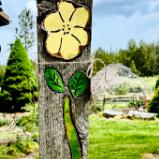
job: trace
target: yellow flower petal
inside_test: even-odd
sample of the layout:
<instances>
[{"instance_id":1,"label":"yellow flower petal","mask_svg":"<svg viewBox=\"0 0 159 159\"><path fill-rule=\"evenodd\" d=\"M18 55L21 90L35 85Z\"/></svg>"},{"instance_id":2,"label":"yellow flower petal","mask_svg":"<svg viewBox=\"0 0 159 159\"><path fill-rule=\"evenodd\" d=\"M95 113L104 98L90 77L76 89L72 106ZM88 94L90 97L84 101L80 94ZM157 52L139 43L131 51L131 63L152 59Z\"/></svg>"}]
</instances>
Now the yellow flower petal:
<instances>
[{"instance_id":1,"label":"yellow flower petal","mask_svg":"<svg viewBox=\"0 0 159 159\"><path fill-rule=\"evenodd\" d=\"M49 34L47 39L46 42L46 49L49 54L54 56L55 54L59 53L59 52L61 45L62 41L61 34L60 32L58 33L53 33Z\"/></svg>"},{"instance_id":2,"label":"yellow flower petal","mask_svg":"<svg viewBox=\"0 0 159 159\"><path fill-rule=\"evenodd\" d=\"M79 47L79 43L74 37L73 38L71 34L63 36L61 49L60 50L61 54L64 59L69 60L74 58L79 55L80 52Z\"/></svg>"},{"instance_id":3,"label":"yellow flower petal","mask_svg":"<svg viewBox=\"0 0 159 159\"><path fill-rule=\"evenodd\" d=\"M80 28L75 28L71 30L71 33L76 40L79 41L80 45L83 46L87 45L88 43L88 35L86 31L84 29Z\"/></svg>"},{"instance_id":4,"label":"yellow flower petal","mask_svg":"<svg viewBox=\"0 0 159 159\"><path fill-rule=\"evenodd\" d=\"M44 28L48 31L59 31L62 27L63 23L61 18L59 12L55 12L57 13L52 13L48 15L45 19L43 25L44 23Z\"/></svg>"},{"instance_id":5,"label":"yellow flower petal","mask_svg":"<svg viewBox=\"0 0 159 159\"><path fill-rule=\"evenodd\" d=\"M73 17L69 20L71 20L71 24L74 26L79 26L84 28L87 24L89 20L89 15L90 17L88 9L85 7L80 7L79 9L78 7L72 16Z\"/></svg>"},{"instance_id":6,"label":"yellow flower petal","mask_svg":"<svg viewBox=\"0 0 159 159\"><path fill-rule=\"evenodd\" d=\"M73 3L67 2L60 2L59 7L59 13L60 11L61 17L62 17L64 22L69 22L71 16L75 9L73 5L71 4Z\"/></svg>"}]
</instances>

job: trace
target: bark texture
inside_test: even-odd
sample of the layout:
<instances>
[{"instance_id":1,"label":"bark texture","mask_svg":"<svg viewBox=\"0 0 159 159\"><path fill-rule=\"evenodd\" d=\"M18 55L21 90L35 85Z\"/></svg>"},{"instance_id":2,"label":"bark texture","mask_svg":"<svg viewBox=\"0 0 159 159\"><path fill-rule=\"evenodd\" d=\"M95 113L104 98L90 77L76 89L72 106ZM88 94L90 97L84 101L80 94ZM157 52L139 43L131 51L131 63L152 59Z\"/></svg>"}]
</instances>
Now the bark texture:
<instances>
[{"instance_id":1,"label":"bark texture","mask_svg":"<svg viewBox=\"0 0 159 159\"><path fill-rule=\"evenodd\" d=\"M39 111L40 125L40 159L71 159L70 152L66 135L64 124L63 115L64 117L63 110L63 104L64 94L53 93L48 87L44 77L44 73L45 67L50 66L55 67L61 74L63 78L66 86L68 84L68 80L77 70L82 70L86 72L90 63L84 61L88 61L90 58L90 44L82 50L82 54L72 62L79 62L77 63L59 63L63 61L49 56L45 49L44 45L46 37L46 33L42 30L40 25L45 17L48 13L57 10L57 4L58 0L37 0L38 12L37 24L38 30L38 46L39 78L39 103L40 107ZM82 159L86 159L88 154L88 108L87 104L90 97L90 93L82 96L76 99L73 98L68 90L64 93L71 97L72 107L75 119L75 123L77 127L81 142L82 150ZM91 9L92 7L92 0L79 0L75 3L85 5ZM91 40L91 19L88 27L90 38Z\"/></svg>"}]
</instances>

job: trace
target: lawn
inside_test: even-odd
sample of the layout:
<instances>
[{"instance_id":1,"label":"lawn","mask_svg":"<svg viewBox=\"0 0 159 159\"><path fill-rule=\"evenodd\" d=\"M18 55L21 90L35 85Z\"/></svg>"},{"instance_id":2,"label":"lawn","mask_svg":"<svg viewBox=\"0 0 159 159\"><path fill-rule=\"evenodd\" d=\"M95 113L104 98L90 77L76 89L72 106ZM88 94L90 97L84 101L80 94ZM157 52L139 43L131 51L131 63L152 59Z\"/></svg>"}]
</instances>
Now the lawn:
<instances>
[{"instance_id":1,"label":"lawn","mask_svg":"<svg viewBox=\"0 0 159 159\"><path fill-rule=\"evenodd\" d=\"M122 120L113 119L109 120L104 118L99 115L91 115L89 118L90 129L89 146L89 159L142 159L143 155L148 153L159 154L159 119L152 121L132 120L120 119ZM33 142L32 137L19 143L16 142L12 144L8 145L0 145L0 158L4 158L13 159L17 158L17 159L21 158L28 152L34 152L34 156L38 156L38 152L37 143ZM6 126L0 128L0 139L5 141L7 135L9 139L14 139L16 136L11 136L2 129L8 127ZM22 150L18 148L20 143L20 148L24 148ZM36 159L36 157L33 157L33 159Z\"/></svg>"},{"instance_id":2,"label":"lawn","mask_svg":"<svg viewBox=\"0 0 159 159\"><path fill-rule=\"evenodd\" d=\"M159 153L159 120L152 121L126 120L107 120L103 118L101 118L95 115L91 115L89 120L90 122L90 132L89 155L89 159L141 159L143 155L148 153L152 153L156 154Z\"/></svg>"}]
</instances>

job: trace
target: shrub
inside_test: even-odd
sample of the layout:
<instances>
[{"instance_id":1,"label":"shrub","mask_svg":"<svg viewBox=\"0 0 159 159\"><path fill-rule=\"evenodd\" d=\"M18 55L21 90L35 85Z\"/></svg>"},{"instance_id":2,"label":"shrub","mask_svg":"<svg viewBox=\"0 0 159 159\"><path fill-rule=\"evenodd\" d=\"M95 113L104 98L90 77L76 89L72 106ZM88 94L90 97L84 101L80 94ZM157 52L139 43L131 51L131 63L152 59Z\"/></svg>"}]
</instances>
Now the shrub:
<instances>
[{"instance_id":1,"label":"shrub","mask_svg":"<svg viewBox=\"0 0 159 159\"><path fill-rule=\"evenodd\" d=\"M150 102L149 103L148 107L148 111L154 113L158 113L159 115L159 86L155 91L154 95Z\"/></svg>"},{"instance_id":2,"label":"shrub","mask_svg":"<svg viewBox=\"0 0 159 159\"><path fill-rule=\"evenodd\" d=\"M140 107L144 106L144 101L140 99L133 99L129 101L128 107L131 108L139 109Z\"/></svg>"},{"instance_id":3,"label":"shrub","mask_svg":"<svg viewBox=\"0 0 159 159\"><path fill-rule=\"evenodd\" d=\"M131 87L129 88L129 92L132 93L137 92L135 93L140 92L144 91L143 90L142 88L138 86L139 87L133 87L135 88Z\"/></svg>"},{"instance_id":4,"label":"shrub","mask_svg":"<svg viewBox=\"0 0 159 159\"><path fill-rule=\"evenodd\" d=\"M156 90L159 86L159 78L156 82L155 88Z\"/></svg>"},{"instance_id":5,"label":"shrub","mask_svg":"<svg viewBox=\"0 0 159 159\"><path fill-rule=\"evenodd\" d=\"M38 132L34 132L31 137L33 141L38 142L39 137L39 133Z\"/></svg>"},{"instance_id":6,"label":"shrub","mask_svg":"<svg viewBox=\"0 0 159 159\"><path fill-rule=\"evenodd\" d=\"M17 135L16 141L15 142L11 142L6 145L0 145L0 158L2 157L4 159L10 159L21 158L25 156L23 155L27 156L26 155L31 153L33 152L37 152L38 150L38 144L35 142L30 138L25 138ZM38 155L38 154L39 153L35 154Z\"/></svg>"},{"instance_id":7,"label":"shrub","mask_svg":"<svg viewBox=\"0 0 159 159\"><path fill-rule=\"evenodd\" d=\"M125 95L129 92L129 88L128 88L127 84L122 84L114 88L114 91L115 95Z\"/></svg>"},{"instance_id":8,"label":"shrub","mask_svg":"<svg viewBox=\"0 0 159 159\"><path fill-rule=\"evenodd\" d=\"M0 127L5 125L9 125L9 121L5 119L0 119Z\"/></svg>"},{"instance_id":9,"label":"shrub","mask_svg":"<svg viewBox=\"0 0 159 159\"><path fill-rule=\"evenodd\" d=\"M15 146L17 147L19 151L25 154L28 154L32 152L34 147L35 147L35 142L33 142L33 140L28 138L24 139L23 139L19 137L17 137L17 142L16 140Z\"/></svg>"},{"instance_id":10,"label":"shrub","mask_svg":"<svg viewBox=\"0 0 159 159\"><path fill-rule=\"evenodd\" d=\"M16 124L16 125L21 127L26 131L33 132L38 131L38 106L36 105L32 106L28 105L30 106L26 106L25 109L27 112L30 108L30 114L28 116L24 116L19 119Z\"/></svg>"}]
</instances>

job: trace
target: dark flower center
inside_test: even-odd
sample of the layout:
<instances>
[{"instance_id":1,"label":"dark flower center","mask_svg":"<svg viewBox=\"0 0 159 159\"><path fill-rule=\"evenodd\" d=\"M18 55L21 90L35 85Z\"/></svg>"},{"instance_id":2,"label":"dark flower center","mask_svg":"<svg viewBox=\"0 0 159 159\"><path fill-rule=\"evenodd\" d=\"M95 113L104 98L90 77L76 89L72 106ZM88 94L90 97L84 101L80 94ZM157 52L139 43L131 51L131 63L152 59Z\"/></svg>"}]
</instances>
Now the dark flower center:
<instances>
[{"instance_id":1,"label":"dark flower center","mask_svg":"<svg viewBox=\"0 0 159 159\"><path fill-rule=\"evenodd\" d=\"M69 24L64 24L62 30L64 35L66 35L70 33L71 27Z\"/></svg>"}]
</instances>

